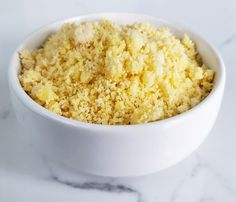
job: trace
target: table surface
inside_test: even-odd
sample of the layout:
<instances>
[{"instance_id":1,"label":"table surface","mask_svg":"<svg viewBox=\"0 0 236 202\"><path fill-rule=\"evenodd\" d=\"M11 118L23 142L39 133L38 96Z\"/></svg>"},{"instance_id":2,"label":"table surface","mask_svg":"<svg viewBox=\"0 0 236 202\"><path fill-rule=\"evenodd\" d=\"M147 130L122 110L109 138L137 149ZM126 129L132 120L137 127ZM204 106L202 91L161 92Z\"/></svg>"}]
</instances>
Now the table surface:
<instances>
[{"instance_id":1,"label":"table surface","mask_svg":"<svg viewBox=\"0 0 236 202\"><path fill-rule=\"evenodd\" d=\"M167 0L152 1L136 0L125 1L111 0L102 0L98 1L86 0L48 1L44 0L38 1L27 0L9 1L0 0L0 82L0 202L13 202L17 201L32 202L42 201L46 202L77 201L90 202L94 201L99 202L111 201L164 202L236 202L236 196L236 145L236 124L233 116L236 112L236 93L235 89L236 81L234 77L236 73L236 57L235 53L236 47L236 0L217 1L205 0L192 1L184 0L175 1ZM175 21L188 27L200 34L219 49L225 62L227 71L227 80L222 107L215 125L206 141L188 158L176 165L163 171L151 175L134 178L120 178L116 179L96 177L80 174L69 179L65 176L54 177L54 172L37 153L33 151L23 131L17 122L10 105L6 74L11 54L17 45L31 32L41 26L55 20L83 14L108 11L141 13L163 18L169 20Z\"/></svg>"}]
</instances>

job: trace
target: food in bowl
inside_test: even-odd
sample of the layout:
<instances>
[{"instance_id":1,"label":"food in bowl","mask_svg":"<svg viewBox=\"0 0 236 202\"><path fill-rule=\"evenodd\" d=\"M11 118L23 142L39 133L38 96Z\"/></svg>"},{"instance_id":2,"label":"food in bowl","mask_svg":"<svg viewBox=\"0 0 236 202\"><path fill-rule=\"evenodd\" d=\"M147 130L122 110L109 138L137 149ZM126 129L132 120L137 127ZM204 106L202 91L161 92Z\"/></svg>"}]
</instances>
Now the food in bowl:
<instances>
[{"instance_id":1,"label":"food in bowl","mask_svg":"<svg viewBox=\"0 0 236 202\"><path fill-rule=\"evenodd\" d=\"M51 35L41 47L35 50L23 50L19 53L22 67L19 77L20 83L27 94L38 103L49 110L63 116L84 122L100 124L119 125L137 124L151 122L168 118L189 110L203 100L210 92L213 86L214 72L203 63L195 45L186 34L182 38L178 38L167 28L157 28L147 23L136 23L129 25L119 25L107 20L84 22L79 24L71 23L64 24L59 31Z\"/></svg>"}]
</instances>

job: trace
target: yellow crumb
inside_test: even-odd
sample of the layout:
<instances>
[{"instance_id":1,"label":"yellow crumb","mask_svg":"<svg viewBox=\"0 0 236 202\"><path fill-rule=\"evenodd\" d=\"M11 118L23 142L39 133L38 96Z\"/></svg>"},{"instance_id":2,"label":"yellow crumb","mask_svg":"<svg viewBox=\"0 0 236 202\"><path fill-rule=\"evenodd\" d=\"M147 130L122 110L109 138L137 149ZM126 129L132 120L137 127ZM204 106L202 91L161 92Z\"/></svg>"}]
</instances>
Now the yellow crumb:
<instances>
[{"instance_id":1,"label":"yellow crumb","mask_svg":"<svg viewBox=\"0 0 236 202\"><path fill-rule=\"evenodd\" d=\"M130 25L118 25L106 20L95 21L77 24L73 23L65 23L58 32L51 35L41 48L34 50L22 50L19 55L22 67L19 79L24 90L39 104L53 112L63 116L85 122L101 124L121 125L145 123L164 119L185 112L199 103L207 96L213 87L214 71L203 64L193 41L186 35L181 39L176 37L166 28L156 28L147 23L137 23Z\"/></svg>"}]
</instances>

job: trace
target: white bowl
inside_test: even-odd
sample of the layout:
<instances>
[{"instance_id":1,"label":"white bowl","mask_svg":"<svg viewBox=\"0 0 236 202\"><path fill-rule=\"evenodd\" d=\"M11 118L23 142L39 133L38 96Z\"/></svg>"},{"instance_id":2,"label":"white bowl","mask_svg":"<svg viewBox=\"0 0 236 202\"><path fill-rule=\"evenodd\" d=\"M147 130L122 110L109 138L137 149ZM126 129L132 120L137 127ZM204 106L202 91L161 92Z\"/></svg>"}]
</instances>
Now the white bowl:
<instances>
[{"instance_id":1,"label":"white bowl","mask_svg":"<svg viewBox=\"0 0 236 202\"><path fill-rule=\"evenodd\" d=\"M203 141L209 133L216 119L221 103L225 81L225 68L222 59L216 50L207 42L199 36L189 30L162 20L153 17L140 15L119 13L104 13L84 16L80 16L60 21L47 25L31 35L18 47L14 53L10 64L9 73L9 81L11 100L17 117L19 121L27 130L32 131L31 136L31 140L40 152L47 158L67 167L75 170L98 175L119 177L117 176L135 176L147 174L158 171L173 165L180 161L192 153ZM204 62L216 71L214 86L210 94L199 104L190 110L179 115L163 120L151 123L135 125L113 126L83 123L78 121L69 119L55 114L42 107L29 97L22 88L18 79L18 74L20 70L20 64L18 52L23 49L34 49L40 46L47 38L52 33L58 30L63 23L68 22L77 22L101 19L106 18L118 23L148 22L157 27L163 26L171 29L174 34L180 37L185 33L195 42Z\"/></svg>"}]
</instances>

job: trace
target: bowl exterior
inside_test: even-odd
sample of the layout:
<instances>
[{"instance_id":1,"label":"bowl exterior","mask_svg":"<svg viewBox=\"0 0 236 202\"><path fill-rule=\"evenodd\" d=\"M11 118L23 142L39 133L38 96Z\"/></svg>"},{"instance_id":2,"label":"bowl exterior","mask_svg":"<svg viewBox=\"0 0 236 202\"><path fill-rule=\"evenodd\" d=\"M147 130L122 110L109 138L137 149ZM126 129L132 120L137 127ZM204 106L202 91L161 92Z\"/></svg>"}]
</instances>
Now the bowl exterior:
<instances>
[{"instance_id":1,"label":"bowl exterior","mask_svg":"<svg viewBox=\"0 0 236 202\"><path fill-rule=\"evenodd\" d=\"M223 89L216 94L214 99L199 110L196 110L185 119L178 120L167 126L159 124L155 125L144 125L140 127L124 128L117 128L114 130L103 129L99 130L92 128L75 127L52 120L42 116L36 113L23 104L14 93L11 93L11 99L17 118L29 135L29 140L42 155L46 158L67 166L75 170L103 176L137 176L155 172L173 165L186 157L200 145L211 129L216 119L220 104L223 91Z\"/></svg>"}]
</instances>

